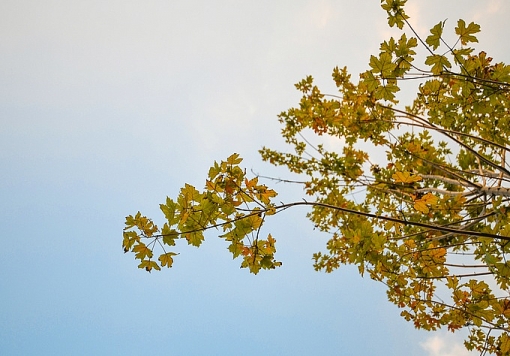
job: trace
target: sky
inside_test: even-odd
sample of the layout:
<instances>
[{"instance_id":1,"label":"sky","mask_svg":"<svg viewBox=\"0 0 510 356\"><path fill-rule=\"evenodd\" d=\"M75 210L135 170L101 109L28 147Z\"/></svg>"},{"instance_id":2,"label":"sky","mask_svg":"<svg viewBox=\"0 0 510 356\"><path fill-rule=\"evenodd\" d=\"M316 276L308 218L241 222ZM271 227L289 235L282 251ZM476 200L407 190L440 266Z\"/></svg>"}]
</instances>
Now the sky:
<instances>
[{"instance_id":1,"label":"sky","mask_svg":"<svg viewBox=\"0 0 510 356\"><path fill-rule=\"evenodd\" d=\"M369 55L377 53L380 42L391 34L379 1L315 0L248 1L240 0L48 1L0 0L0 202L2 258L0 264L0 355L206 355L418 355L427 356L470 355L462 349L462 335L419 331L399 317L399 310L387 301L383 286L358 275L356 268L348 266L328 274L313 271L311 254L323 250L328 237L313 229L304 208L288 211L268 222L268 228L277 240L277 258L283 262L282 268L253 276L232 260L224 243L211 232L200 249L179 244L173 268L149 274L138 268L132 254L123 254L121 245L124 217L139 210L161 224L164 220L158 206L167 196L175 197L185 182L202 188L210 165L236 152L242 155L245 167L265 175L286 177L286 172L261 162L257 152L262 146L285 149L276 115L298 103L299 95L292 84L311 74L322 88L333 91L332 68L347 66L354 77L368 68ZM503 34L508 34L509 1L426 1L409 0L408 11L411 23L423 37L437 23L448 18L446 31L452 32L458 17L481 24L480 47L498 62L510 63L510 45ZM303 194L296 186L276 185L282 201L300 200Z\"/></svg>"}]
</instances>

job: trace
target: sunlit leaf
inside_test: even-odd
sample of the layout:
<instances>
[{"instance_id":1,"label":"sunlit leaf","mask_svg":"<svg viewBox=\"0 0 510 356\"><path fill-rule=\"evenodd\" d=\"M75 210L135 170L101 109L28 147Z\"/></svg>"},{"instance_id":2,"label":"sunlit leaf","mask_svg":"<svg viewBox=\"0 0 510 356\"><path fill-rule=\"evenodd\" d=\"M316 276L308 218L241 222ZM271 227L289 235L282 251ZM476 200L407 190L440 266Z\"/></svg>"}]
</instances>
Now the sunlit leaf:
<instances>
[{"instance_id":1,"label":"sunlit leaf","mask_svg":"<svg viewBox=\"0 0 510 356\"><path fill-rule=\"evenodd\" d=\"M414 175L406 171L404 172L396 172L396 173L392 175L392 177L396 183L402 183L411 184L415 182L421 181L422 179L420 176Z\"/></svg>"},{"instance_id":2,"label":"sunlit leaf","mask_svg":"<svg viewBox=\"0 0 510 356\"><path fill-rule=\"evenodd\" d=\"M173 263L173 256L177 255L177 254L172 252L168 252L159 256L158 260L161 262L161 266L163 267L166 266L169 268L171 268Z\"/></svg>"},{"instance_id":3,"label":"sunlit leaf","mask_svg":"<svg viewBox=\"0 0 510 356\"><path fill-rule=\"evenodd\" d=\"M436 196L431 193L428 193L418 199L414 200L414 208L419 211L425 214L429 213L429 206L436 204L438 200Z\"/></svg>"},{"instance_id":4,"label":"sunlit leaf","mask_svg":"<svg viewBox=\"0 0 510 356\"><path fill-rule=\"evenodd\" d=\"M439 47L442 34L445 22L440 22L437 24L430 30L431 34L426 39L426 43L431 46L432 49L435 50Z\"/></svg>"},{"instance_id":5,"label":"sunlit leaf","mask_svg":"<svg viewBox=\"0 0 510 356\"><path fill-rule=\"evenodd\" d=\"M465 45L469 42L479 42L474 34L480 32L480 27L479 25L472 22L466 27L466 24L464 20L460 19L458 22L457 26L455 29L457 35L459 35L460 40L463 46L464 45Z\"/></svg>"}]
</instances>

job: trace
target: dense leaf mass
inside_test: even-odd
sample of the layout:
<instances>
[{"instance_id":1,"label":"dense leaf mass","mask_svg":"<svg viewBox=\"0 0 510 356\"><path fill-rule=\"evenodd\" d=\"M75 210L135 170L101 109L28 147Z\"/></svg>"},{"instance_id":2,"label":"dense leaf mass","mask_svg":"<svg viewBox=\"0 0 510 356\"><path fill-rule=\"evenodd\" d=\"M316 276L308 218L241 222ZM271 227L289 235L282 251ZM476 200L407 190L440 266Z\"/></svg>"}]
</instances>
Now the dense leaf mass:
<instances>
[{"instance_id":1,"label":"dense leaf mass","mask_svg":"<svg viewBox=\"0 0 510 356\"><path fill-rule=\"evenodd\" d=\"M346 68L334 68L332 77L339 91L332 94L322 93L309 75L295 86L303 94L298 106L281 113L282 136L292 149L284 153L265 147L260 152L264 160L301 175L306 198L290 203L274 204L275 191L260 183L258 177L249 178L240 166L241 158L236 154L211 167L203 192L186 184L175 201L169 198L160 207L167 220L161 229L140 213L127 217L123 245L124 251L132 251L147 271L172 266L174 253L167 251L180 238L197 247L204 241L204 230L218 229L234 258L242 258L241 266L254 273L282 265L275 258L275 240L270 234L262 239L261 229L266 218L296 205L311 205L309 217L318 229L332 235L324 251L313 254L315 269L330 272L344 264L356 264L360 272L387 286L388 299L399 307L403 317L421 329L434 330L444 327L451 331L468 328L467 349L499 355L510 355L510 261L506 261L510 250L510 169L505 156L509 150L510 120L510 66L495 62L484 52L477 53L468 45L477 41L478 25L459 20L454 29L458 42L448 45L441 36L448 27L446 21L438 22L425 40L417 37L404 10L405 0L382 0L382 8L388 12L388 24L402 30L402 36L382 42L379 53L369 58L368 68L355 83ZM416 82L416 98L407 106L401 107L397 98L402 81ZM419 48L425 53L423 67L413 63ZM305 138L316 135L325 143L315 145ZM160 265L153 260L153 251L161 248Z\"/></svg>"}]
</instances>

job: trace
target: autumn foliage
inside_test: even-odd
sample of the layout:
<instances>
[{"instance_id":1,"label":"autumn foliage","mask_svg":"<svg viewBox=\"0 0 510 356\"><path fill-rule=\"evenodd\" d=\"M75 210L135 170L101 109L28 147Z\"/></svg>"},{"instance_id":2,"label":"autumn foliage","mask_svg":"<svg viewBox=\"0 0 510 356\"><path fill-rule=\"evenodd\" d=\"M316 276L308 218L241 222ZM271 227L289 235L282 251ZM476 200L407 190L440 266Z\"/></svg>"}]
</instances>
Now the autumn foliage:
<instances>
[{"instance_id":1,"label":"autumn foliage","mask_svg":"<svg viewBox=\"0 0 510 356\"><path fill-rule=\"evenodd\" d=\"M310 205L309 217L318 229L332 235L324 251L313 254L315 269L330 272L345 264L357 265L360 273L386 285L389 300L401 309L401 315L418 328L429 330L444 328L453 331L467 327L469 335L465 342L466 348L499 355L510 355L510 262L506 259L510 251L510 167L506 160L510 133L510 66L495 62L484 52L476 53L470 44L477 41L478 25L459 20L454 27L457 42L448 44L442 37L448 22L439 22L424 39L417 36L404 9L405 0L382 0L382 7L387 12L389 25L402 31L401 36L382 42L379 54L369 57L368 68L355 83L346 68L334 68L332 77L338 89L337 93L322 93L309 75L295 86L303 94L298 106L281 113L282 136L292 149L284 153L265 147L260 151L262 159L301 175L305 196L288 203L274 203L276 192L258 181L260 177L248 177L237 153L211 167L203 191L186 184L175 201L169 198L160 206L166 220L161 228L139 213L127 217L123 243L124 252L132 251L140 262L139 267L150 271L172 266L177 240L184 240L192 246L201 246L206 229L218 230L233 256L242 260L241 265L254 273L282 265L275 258L275 238L262 233L264 220L296 205ZM403 81L414 81L417 91L414 101L402 107L397 97ZM313 145L305 138L311 134L336 140L335 149L327 149L325 145ZM418 49L422 51L423 65L415 64Z\"/></svg>"}]
</instances>

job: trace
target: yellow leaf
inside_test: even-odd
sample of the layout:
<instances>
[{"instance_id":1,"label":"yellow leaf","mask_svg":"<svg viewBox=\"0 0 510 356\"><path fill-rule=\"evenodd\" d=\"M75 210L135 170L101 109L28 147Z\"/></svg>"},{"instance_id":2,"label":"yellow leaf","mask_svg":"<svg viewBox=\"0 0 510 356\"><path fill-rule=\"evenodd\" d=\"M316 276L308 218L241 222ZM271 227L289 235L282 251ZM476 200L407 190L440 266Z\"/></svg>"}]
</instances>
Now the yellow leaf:
<instances>
[{"instance_id":1,"label":"yellow leaf","mask_svg":"<svg viewBox=\"0 0 510 356\"><path fill-rule=\"evenodd\" d=\"M427 214L429 211L429 207L427 206L435 204L437 201L437 197L435 196L431 193L428 193L419 199L415 200L414 208L418 211L423 212L421 213Z\"/></svg>"},{"instance_id":2,"label":"yellow leaf","mask_svg":"<svg viewBox=\"0 0 510 356\"><path fill-rule=\"evenodd\" d=\"M235 165L241 163L243 159L238 155L240 154L235 153L233 154L227 158L227 164L231 165Z\"/></svg>"},{"instance_id":3,"label":"yellow leaf","mask_svg":"<svg viewBox=\"0 0 510 356\"><path fill-rule=\"evenodd\" d=\"M216 189L216 184L210 181L211 180L206 180L206 189L210 191L215 191Z\"/></svg>"},{"instance_id":4,"label":"yellow leaf","mask_svg":"<svg viewBox=\"0 0 510 356\"><path fill-rule=\"evenodd\" d=\"M420 176L412 175L408 172L396 172L396 173L392 175L392 177L395 181L397 183L412 183L423 180Z\"/></svg>"},{"instance_id":5,"label":"yellow leaf","mask_svg":"<svg viewBox=\"0 0 510 356\"><path fill-rule=\"evenodd\" d=\"M147 257L150 258L152 257L152 251L144 244L140 242L138 242L138 244L133 247L132 251L136 253L135 256L135 258L143 260L144 259Z\"/></svg>"},{"instance_id":6,"label":"yellow leaf","mask_svg":"<svg viewBox=\"0 0 510 356\"><path fill-rule=\"evenodd\" d=\"M250 180L249 181L246 177L245 179L245 183L246 187L248 190L252 190L252 189L256 188L258 182L258 178L256 177Z\"/></svg>"},{"instance_id":7,"label":"yellow leaf","mask_svg":"<svg viewBox=\"0 0 510 356\"><path fill-rule=\"evenodd\" d=\"M276 191L269 189L266 186L262 185L256 187L257 191L257 196L260 201L266 204L270 204L270 198L276 197L277 195Z\"/></svg>"},{"instance_id":8,"label":"yellow leaf","mask_svg":"<svg viewBox=\"0 0 510 356\"><path fill-rule=\"evenodd\" d=\"M415 201L414 207L416 210L421 212L425 214L427 214L429 212L429 208L428 207L425 203L421 201L417 201L416 203Z\"/></svg>"},{"instance_id":9,"label":"yellow leaf","mask_svg":"<svg viewBox=\"0 0 510 356\"><path fill-rule=\"evenodd\" d=\"M168 268L172 267L173 261L172 255L173 256L178 254L171 252L163 254L158 258L161 263L162 268L163 267L166 265Z\"/></svg>"},{"instance_id":10,"label":"yellow leaf","mask_svg":"<svg viewBox=\"0 0 510 356\"><path fill-rule=\"evenodd\" d=\"M502 354L506 354L509 353L510 349L510 339L507 334L502 334L500 338L501 342L500 348Z\"/></svg>"},{"instance_id":11,"label":"yellow leaf","mask_svg":"<svg viewBox=\"0 0 510 356\"><path fill-rule=\"evenodd\" d=\"M410 249L415 249L416 247L416 242L412 239L407 239L409 240L405 240L404 244Z\"/></svg>"},{"instance_id":12,"label":"yellow leaf","mask_svg":"<svg viewBox=\"0 0 510 356\"><path fill-rule=\"evenodd\" d=\"M423 196L420 200L422 200L426 202L428 204L433 205L431 204L436 204L438 199L437 198L436 196L431 193L427 193L427 194Z\"/></svg>"},{"instance_id":13,"label":"yellow leaf","mask_svg":"<svg viewBox=\"0 0 510 356\"><path fill-rule=\"evenodd\" d=\"M277 213L277 212L274 206L270 206L265 212L265 215L273 215Z\"/></svg>"},{"instance_id":14,"label":"yellow leaf","mask_svg":"<svg viewBox=\"0 0 510 356\"><path fill-rule=\"evenodd\" d=\"M140 239L136 233L136 232L133 231L123 232L123 244L122 244L125 253L129 251L132 247L135 242L139 242Z\"/></svg>"},{"instance_id":15,"label":"yellow leaf","mask_svg":"<svg viewBox=\"0 0 510 356\"><path fill-rule=\"evenodd\" d=\"M145 271L151 272L151 271L153 268L159 271L161 269L158 264L154 261L148 260L142 260L140 264L139 263L138 268L144 268L147 270Z\"/></svg>"},{"instance_id":16,"label":"yellow leaf","mask_svg":"<svg viewBox=\"0 0 510 356\"><path fill-rule=\"evenodd\" d=\"M429 251L431 252L428 254L431 258L434 263L443 263L445 260L446 253L446 249L444 248L435 248Z\"/></svg>"}]
</instances>

